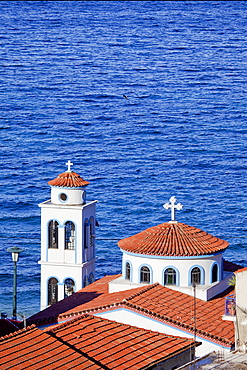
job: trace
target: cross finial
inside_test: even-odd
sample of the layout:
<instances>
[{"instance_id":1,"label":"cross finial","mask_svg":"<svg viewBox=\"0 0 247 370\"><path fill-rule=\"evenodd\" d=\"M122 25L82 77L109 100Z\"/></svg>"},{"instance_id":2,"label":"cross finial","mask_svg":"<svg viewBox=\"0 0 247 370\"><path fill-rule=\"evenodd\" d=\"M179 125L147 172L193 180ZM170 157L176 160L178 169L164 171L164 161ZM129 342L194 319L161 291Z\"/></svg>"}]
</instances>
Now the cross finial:
<instances>
[{"instance_id":1,"label":"cross finial","mask_svg":"<svg viewBox=\"0 0 247 370\"><path fill-rule=\"evenodd\" d=\"M65 164L69 167L68 168L67 172L71 172L71 167L73 164L69 159L68 162Z\"/></svg>"},{"instance_id":2,"label":"cross finial","mask_svg":"<svg viewBox=\"0 0 247 370\"><path fill-rule=\"evenodd\" d=\"M183 206L181 205L183 204L179 203L175 204L177 199L175 198L177 197L173 196L170 199L170 203L167 203L162 206L166 209L169 209L170 207L171 211L171 221L169 222L176 222L174 223L178 222L175 220L175 210L181 210Z\"/></svg>"}]
</instances>

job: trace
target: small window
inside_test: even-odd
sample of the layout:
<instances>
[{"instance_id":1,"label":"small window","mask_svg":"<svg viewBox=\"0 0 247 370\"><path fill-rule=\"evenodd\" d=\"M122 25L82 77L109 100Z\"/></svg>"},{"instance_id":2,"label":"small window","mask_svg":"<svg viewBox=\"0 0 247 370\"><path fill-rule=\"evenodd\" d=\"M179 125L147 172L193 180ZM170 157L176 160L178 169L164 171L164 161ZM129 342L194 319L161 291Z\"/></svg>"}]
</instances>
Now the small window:
<instances>
[{"instance_id":1,"label":"small window","mask_svg":"<svg viewBox=\"0 0 247 370\"><path fill-rule=\"evenodd\" d=\"M143 283L150 283L150 269L146 266L142 266L140 274L140 282Z\"/></svg>"},{"instance_id":2,"label":"small window","mask_svg":"<svg viewBox=\"0 0 247 370\"><path fill-rule=\"evenodd\" d=\"M91 237L90 233L91 231L90 227L90 223L88 219L86 218L84 222L84 248L89 248L91 241Z\"/></svg>"},{"instance_id":3,"label":"small window","mask_svg":"<svg viewBox=\"0 0 247 370\"><path fill-rule=\"evenodd\" d=\"M67 278L64 283L64 298L65 298L73 294L74 292L74 287L75 283L74 283L73 279L69 278Z\"/></svg>"},{"instance_id":4,"label":"small window","mask_svg":"<svg viewBox=\"0 0 247 370\"><path fill-rule=\"evenodd\" d=\"M89 280L87 274L84 278L84 287L88 286L89 284Z\"/></svg>"},{"instance_id":5,"label":"small window","mask_svg":"<svg viewBox=\"0 0 247 370\"><path fill-rule=\"evenodd\" d=\"M165 270L164 281L164 285L176 285L176 271L172 268L168 268Z\"/></svg>"},{"instance_id":6,"label":"small window","mask_svg":"<svg viewBox=\"0 0 247 370\"><path fill-rule=\"evenodd\" d=\"M48 282L48 305L51 305L57 302L58 300L58 280L55 278L50 278Z\"/></svg>"},{"instance_id":7,"label":"small window","mask_svg":"<svg viewBox=\"0 0 247 370\"><path fill-rule=\"evenodd\" d=\"M67 199L67 195L65 193L61 193L60 196L60 198L64 203Z\"/></svg>"},{"instance_id":8,"label":"small window","mask_svg":"<svg viewBox=\"0 0 247 370\"><path fill-rule=\"evenodd\" d=\"M89 284L91 284L95 281L93 273L90 273L89 276Z\"/></svg>"},{"instance_id":9,"label":"small window","mask_svg":"<svg viewBox=\"0 0 247 370\"><path fill-rule=\"evenodd\" d=\"M212 271L212 283L216 282L217 280L218 282L218 265L216 264L214 264Z\"/></svg>"},{"instance_id":10,"label":"small window","mask_svg":"<svg viewBox=\"0 0 247 370\"><path fill-rule=\"evenodd\" d=\"M71 221L67 221L65 224L65 249L74 250L75 248L75 226L73 222Z\"/></svg>"},{"instance_id":11,"label":"small window","mask_svg":"<svg viewBox=\"0 0 247 370\"><path fill-rule=\"evenodd\" d=\"M126 277L124 277L128 280L130 280L130 264L128 261L126 264Z\"/></svg>"},{"instance_id":12,"label":"small window","mask_svg":"<svg viewBox=\"0 0 247 370\"><path fill-rule=\"evenodd\" d=\"M191 272L191 284L195 283L196 284L201 284L201 272L199 267L194 267Z\"/></svg>"},{"instance_id":13,"label":"small window","mask_svg":"<svg viewBox=\"0 0 247 370\"><path fill-rule=\"evenodd\" d=\"M53 220L49 222L48 229L48 248L58 248L58 222L54 220Z\"/></svg>"},{"instance_id":14,"label":"small window","mask_svg":"<svg viewBox=\"0 0 247 370\"><path fill-rule=\"evenodd\" d=\"M94 246L95 234L95 229L94 218L92 217L90 217L90 222L89 220L90 226L90 245L91 247Z\"/></svg>"}]
</instances>

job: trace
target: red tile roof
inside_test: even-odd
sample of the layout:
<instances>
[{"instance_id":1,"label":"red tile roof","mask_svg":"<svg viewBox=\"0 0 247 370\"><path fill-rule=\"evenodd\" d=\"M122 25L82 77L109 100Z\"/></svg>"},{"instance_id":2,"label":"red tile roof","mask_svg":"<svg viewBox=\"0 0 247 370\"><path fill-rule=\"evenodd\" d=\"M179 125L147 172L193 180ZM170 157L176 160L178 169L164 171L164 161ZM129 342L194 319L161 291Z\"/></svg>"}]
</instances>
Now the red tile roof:
<instances>
[{"instance_id":1,"label":"red tile roof","mask_svg":"<svg viewBox=\"0 0 247 370\"><path fill-rule=\"evenodd\" d=\"M42 369L47 370L53 370L58 369L62 370L79 369L77 370L86 369L94 370L103 369L95 361L83 353L79 353L60 341L48 334L40 330L33 325L33 326L27 328L4 337L0 337L0 347L1 351L0 362L0 370L6 370L8 369L19 370L25 369L34 370Z\"/></svg>"},{"instance_id":2,"label":"red tile roof","mask_svg":"<svg viewBox=\"0 0 247 370\"><path fill-rule=\"evenodd\" d=\"M61 174L56 178L55 179L48 182L49 185L59 187L67 187L74 188L87 186L90 183L79 176L78 174L72 171L68 171Z\"/></svg>"},{"instance_id":3,"label":"red tile roof","mask_svg":"<svg viewBox=\"0 0 247 370\"><path fill-rule=\"evenodd\" d=\"M247 271L247 267L243 268L242 268L234 272L237 273Z\"/></svg>"},{"instance_id":4,"label":"red tile roof","mask_svg":"<svg viewBox=\"0 0 247 370\"><path fill-rule=\"evenodd\" d=\"M84 288L80 291L40 312L29 319L29 322L34 322L38 324L63 321L84 313L88 313L92 314L116 309L122 307L149 317L189 333L194 333L194 323L193 319L194 315L193 307L194 303L194 298L186 294L162 286L157 283L144 287L113 293L108 293L108 283L119 276L107 276ZM205 338L225 346L231 347L234 342L234 323L222 320L222 315L224 315L225 297L233 290L230 286L226 291L210 301L206 302L196 298L197 337Z\"/></svg>"},{"instance_id":5,"label":"red tile roof","mask_svg":"<svg viewBox=\"0 0 247 370\"><path fill-rule=\"evenodd\" d=\"M197 228L181 223L171 223L167 222L147 229L137 234L119 241L118 244L121 249L130 252L140 254L162 256L193 256L213 254L225 250L229 244L225 241L215 237Z\"/></svg>"},{"instance_id":6,"label":"red tile roof","mask_svg":"<svg viewBox=\"0 0 247 370\"><path fill-rule=\"evenodd\" d=\"M78 351L81 351L110 369L120 370L129 369L142 369L168 359L171 357L191 348L194 344L192 339L188 339L175 336L170 336L156 332L142 329L132 326L88 315L83 316L59 325L47 331L60 340L67 343ZM197 341L196 346L201 345Z\"/></svg>"},{"instance_id":7,"label":"red tile roof","mask_svg":"<svg viewBox=\"0 0 247 370\"><path fill-rule=\"evenodd\" d=\"M57 322L59 317L64 315L65 312L68 312L65 317L69 317L71 311L73 316L75 311L78 313L83 313L87 312L87 308L90 312L92 307L100 307L104 306L108 307L110 303L114 305L114 304L123 299L130 296L132 292L142 291L144 287L137 288L130 290L124 291L120 293L114 293L108 294L108 283L121 275L106 276L101 279L96 281L88 286L77 292L65 299L58 302L39 312L28 319L28 323L34 323ZM83 312L79 310L82 305L83 307Z\"/></svg>"}]
</instances>

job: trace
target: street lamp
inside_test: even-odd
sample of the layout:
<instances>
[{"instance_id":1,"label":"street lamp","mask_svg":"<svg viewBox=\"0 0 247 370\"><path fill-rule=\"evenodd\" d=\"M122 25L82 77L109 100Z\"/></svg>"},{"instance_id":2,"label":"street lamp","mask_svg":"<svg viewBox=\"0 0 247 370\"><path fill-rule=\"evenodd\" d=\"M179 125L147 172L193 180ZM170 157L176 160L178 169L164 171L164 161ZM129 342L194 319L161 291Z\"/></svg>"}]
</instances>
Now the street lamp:
<instances>
[{"instance_id":1,"label":"street lamp","mask_svg":"<svg viewBox=\"0 0 247 370\"><path fill-rule=\"evenodd\" d=\"M13 283L13 319L16 320L17 316L16 310L17 302L17 288L16 290L17 282L17 267L16 265L18 261L18 256L20 252L24 252L22 251L24 250L18 247L10 247L12 248L8 248L7 251L8 252L12 253L12 260L14 264Z\"/></svg>"}]
</instances>

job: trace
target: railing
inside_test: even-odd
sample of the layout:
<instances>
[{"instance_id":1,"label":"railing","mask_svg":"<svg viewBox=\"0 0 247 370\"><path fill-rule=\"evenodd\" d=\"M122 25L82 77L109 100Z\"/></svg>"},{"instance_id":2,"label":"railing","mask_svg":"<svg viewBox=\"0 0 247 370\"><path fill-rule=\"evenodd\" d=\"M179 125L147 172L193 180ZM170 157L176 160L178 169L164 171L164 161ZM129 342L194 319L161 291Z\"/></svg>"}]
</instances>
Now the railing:
<instances>
[{"instance_id":1,"label":"railing","mask_svg":"<svg viewBox=\"0 0 247 370\"><path fill-rule=\"evenodd\" d=\"M226 297L225 298L225 315L231 316L235 316L236 314L236 299L235 294L233 294Z\"/></svg>"}]
</instances>

